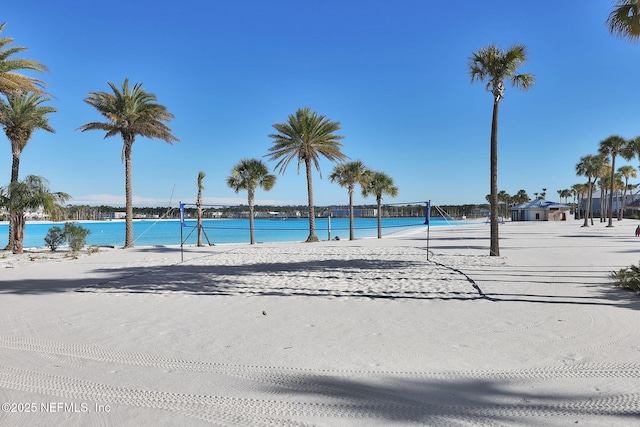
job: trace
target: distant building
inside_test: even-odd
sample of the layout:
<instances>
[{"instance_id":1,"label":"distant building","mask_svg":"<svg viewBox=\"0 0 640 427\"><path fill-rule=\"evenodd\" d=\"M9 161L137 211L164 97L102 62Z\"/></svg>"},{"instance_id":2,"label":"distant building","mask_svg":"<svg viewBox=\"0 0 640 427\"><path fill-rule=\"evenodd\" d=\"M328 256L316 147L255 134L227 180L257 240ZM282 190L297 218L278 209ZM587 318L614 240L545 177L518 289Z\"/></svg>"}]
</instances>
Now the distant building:
<instances>
[{"instance_id":1,"label":"distant building","mask_svg":"<svg viewBox=\"0 0 640 427\"><path fill-rule=\"evenodd\" d=\"M520 204L511 208L511 221L565 221L570 214L571 208L567 205L553 202L542 199L538 199Z\"/></svg>"}]
</instances>

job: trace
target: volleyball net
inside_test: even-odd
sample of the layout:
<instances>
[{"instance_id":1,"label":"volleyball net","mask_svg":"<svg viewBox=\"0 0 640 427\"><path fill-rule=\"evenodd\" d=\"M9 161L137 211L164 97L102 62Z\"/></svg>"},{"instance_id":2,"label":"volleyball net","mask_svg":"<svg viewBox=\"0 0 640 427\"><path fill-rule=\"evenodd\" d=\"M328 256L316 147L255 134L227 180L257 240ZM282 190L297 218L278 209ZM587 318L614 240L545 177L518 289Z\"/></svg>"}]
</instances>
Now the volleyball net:
<instances>
[{"instance_id":1,"label":"volleyball net","mask_svg":"<svg viewBox=\"0 0 640 427\"><path fill-rule=\"evenodd\" d=\"M250 214L248 205L229 206L188 203L180 202L179 209L182 243L195 243L195 236L200 228L200 238L203 244L248 242L250 237ZM435 221L441 224L453 223L454 218L438 207L433 205L428 200L418 202L390 203L380 205L354 205L353 210L354 217L353 230L356 238L375 237L379 230L386 235L408 229L427 226L431 222ZM309 233L309 211L307 206L254 206L254 227L255 239L259 242L302 241L306 239ZM349 206L340 205L314 207L315 234L322 240L331 240L348 239L350 231ZM201 220L198 224L198 212L201 208Z\"/></svg>"}]
</instances>

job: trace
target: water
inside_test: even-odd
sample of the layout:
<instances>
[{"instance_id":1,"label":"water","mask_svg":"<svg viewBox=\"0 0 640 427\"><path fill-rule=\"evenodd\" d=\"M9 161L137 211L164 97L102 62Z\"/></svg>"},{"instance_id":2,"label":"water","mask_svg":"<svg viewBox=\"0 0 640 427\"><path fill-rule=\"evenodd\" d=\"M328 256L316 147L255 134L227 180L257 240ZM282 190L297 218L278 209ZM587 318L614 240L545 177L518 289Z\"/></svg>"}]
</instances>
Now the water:
<instances>
[{"instance_id":1,"label":"water","mask_svg":"<svg viewBox=\"0 0 640 427\"><path fill-rule=\"evenodd\" d=\"M181 245L181 233L185 245L195 245L197 241L195 220L186 220L186 226L181 228L180 220L134 220L134 245L142 246ZM257 242L305 241L308 235L308 218L289 218L285 219L255 219L255 237ZM212 244L225 243L249 243L249 219L205 219L203 223L206 238L203 234L203 243L207 245L207 238ZM124 246L125 221L79 221L78 224L91 231L86 240L87 245L108 246ZM349 239L349 218L330 218L330 236L327 218L316 218L316 234L322 240L332 238ZM25 228L24 248L46 246L44 239L49 229L54 226L64 227L64 223L39 222L28 222ZM382 218L382 234L386 235L412 228L419 229L425 227L423 218ZM377 218L355 218L355 238L377 237ZM0 246L4 247L8 238L8 224L4 221L0 226ZM431 218L431 226L452 225L460 224L455 221Z\"/></svg>"}]
</instances>

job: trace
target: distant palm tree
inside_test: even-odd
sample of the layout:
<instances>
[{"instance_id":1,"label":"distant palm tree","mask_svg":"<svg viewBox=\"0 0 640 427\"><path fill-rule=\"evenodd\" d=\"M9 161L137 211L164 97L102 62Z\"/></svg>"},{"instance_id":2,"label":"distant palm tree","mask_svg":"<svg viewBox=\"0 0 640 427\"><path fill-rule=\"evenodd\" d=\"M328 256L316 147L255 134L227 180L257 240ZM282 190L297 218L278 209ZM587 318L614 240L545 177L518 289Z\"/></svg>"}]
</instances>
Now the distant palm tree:
<instances>
[{"instance_id":1,"label":"distant palm tree","mask_svg":"<svg viewBox=\"0 0 640 427\"><path fill-rule=\"evenodd\" d=\"M269 169L267 165L260 160L254 159L243 159L233 167L231 174L226 181L227 185L237 193L241 190L247 190L250 219L250 244L255 244L254 222L255 214L254 210L255 192L256 188L261 188L268 192L275 184L276 180L276 176L269 173Z\"/></svg>"},{"instance_id":2,"label":"distant palm tree","mask_svg":"<svg viewBox=\"0 0 640 427\"><path fill-rule=\"evenodd\" d=\"M633 166L629 165L625 165L618 168L618 172L620 176L624 178L624 182L622 199L621 208L618 214L618 220L622 220L624 213L624 208L626 205L626 198L627 192L630 188L629 181L630 178L637 178L637 170Z\"/></svg>"},{"instance_id":3,"label":"distant palm tree","mask_svg":"<svg viewBox=\"0 0 640 427\"><path fill-rule=\"evenodd\" d=\"M42 177L32 175L28 175L23 181L10 182L9 186L0 189L0 207L6 208L10 213L11 217L11 221L14 225L12 232L14 233L12 251L15 253L23 253L23 246L25 223L25 211L43 208L45 212L50 213L71 197L67 194L62 192L51 192L48 185L48 181Z\"/></svg>"},{"instance_id":4,"label":"distant palm tree","mask_svg":"<svg viewBox=\"0 0 640 427\"><path fill-rule=\"evenodd\" d=\"M524 189L522 189L518 191L514 197L514 202L518 204L524 203L530 201L530 197L529 197Z\"/></svg>"},{"instance_id":5,"label":"distant palm tree","mask_svg":"<svg viewBox=\"0 0 640 427\"><path fill-rule=\"evenodd\" d=\"M20 91L15 91L6 94L6 101L0 98L0 124L11 144L12 159L11 176L10 182L17 182L19 178L19 169L21 156L22 152L30 140L35 130L40 129L54 133L54 129L49 125L48 114L57 111L53 107L42 105L41 104L50 100L49 98L39 94L28 93ZM13 244L13 239L14 233L11 232L14 225L10 221L9 226L9 232L7 248L11 248Z\"/></svg>"},{"instance_id":6,"label":"distant palm tree","mask_svg":"<svg viewBox=\"0 0 640 427\"><path fill-rule=\"evenodd\" d=\"M106 131L105 138L120 135L123 141L122 159L125 164L126 219L125 242L124 248L130 248L134 246L133 235L133 216L131 155L136 136L159 139L171 144L180 140L171 133L171 129L162 122L171 121L174 116L168 111L166 107L157 103L155 94L147 93L139 82L130 89L128 77L122 85L122 91L113 83L108 83L114 94L103 92L90 92L88 96L84 101L96 109L100 114L106 118L107 122L92 122L78 127L80 131L97 130Z\"/></svg>"},{"instance_id":7,"label":"distant palm tree","mask_svg":"<svg viewBox=\"0 0 640 427\"><path fill-rule=\"evenodd\" d=\"M611 175L609 181L610 188L609 191L609 208L608 223L607 227L613 227L612 219L613 217L613 203L614 185L615 181L614 178L616 157L624 151L629 142L620 136L616 135L612 135L600 142L599 153L604 156L610 156L611 160Z\"/></svg>"},{"instance_id":8,"label":"distant palm tree","mask_svg":"<svg viewBox=\"0 0 640 427\"><path fill-rule=\"evenodd\" d=\"M329 177L331 182L337 182L342 187L346 187L348 191L349 201L349 239L354 241L354 217L353 196L356 184L363 184L367 173L367 169L363 162L359 160L340 164L335 166L332 173Z\"/></svg>"},{"instance_id":9,"label":"distant palm tree","mask_svg":"<svg viewBox=\"0 0 640 427\"><path fill-rule=\"evenodd\" d=\"M270 160L279 160L275 167L283 174L291 160L297 159L298 173L300 172L300 165L304 163L306 172L309 214L309 235L306 241L311 242L319 241L315 231L315 214L313 198L312 173L312 165L321 174L319 160L321 156L333 162L342 161L348 158L340 149L343 145L340 141L343 137L335 134L340 128L340 123L331 121L324 116L320 116L308 108L297 109L295 115L289 115L287 123L277 123L272 125L277 132L268 136L273 139L268 156Z\"/></svg>"},{"instance_id":10,"label":"distant palm tree","mask_svg":"<svg viewBox=\"0 0 640 427\"><path fill-rule=\"evenodd\" d=\"M578 197L577 198L576 219L580 219L580 207L582 204L581 200L582 201L584 201L584 195L588 193L588 188L587 184L579 183L581 184L574 184L572 187L573 194Z\"/></svg>"},{"instance_id":11,"label":"distant palm tree","mask_svg":"<svg viewBox=\"0 0 640 427\"><path fill-rule=\"evenodd\" d=\"M589 227L588 221L591 208L593 190L593 186L595 182L602 174L604 167L608 162L608 158L598 155L588 155L581 157L580 161L576 166L576 174L580 176L586 176L588 180L587 185L587 194L588 200L585 209L585 219L583 227Z\"/></svg>"},{"instance_id":12,"label":"distant palm tree","mask_svg":"<svg viewBox=\"0 0 640 427\"><path fill-rule=\"evenodd\" d=\"M14 72L20 70L28 70L42 72L48 71L46 66L37 61L28 59L22 59L11 58L15 54L27 51L27 47L7 47L13 43L13 38L3 37L0 40L0 93L7 94L17 91L40 93L46 93L44 89L45 84L43 81ZM6 21L0 25L0 34L6 25Z\"/></svg>"},{"instance_id":13,"label":"distant palm tree","mask_svg":"<svg viewBox=\"0 0 640 427\"><path fill-rule=\"evenodd\" d=\"M202 192L205 188L203 184L203 181L206 175L204 171L199 171L197 179L197 189L198 189L196 202L197 212L197 246L200 247L204 246L202 242L202 215L203 211L202 204Z\"/></svg>"},{"instance_id":14,"label":"distant palm tree","mask_svg":"<svg viewBox=\"0 0 640 427\"><path fill-rule=\"evenodd\" d=\"M498 184L497 180L498 166L498 114L500 101L504 96L505 89L504 84L505 80L509 80L516 87L526 90L532 86L535 79L532 74L519 74L517 69L527 61L526 47L522 45L515 45L506 51L494 45L490 45L473 53L469 65L471 79L472 83L478 80L483 82L488 81L486 88L494 97L491 132L490 155L490 183L491 187L490 196L491 221L490 228L490 255L499 257L498 214Z\"/></svg>"},{"instance_id":15,"label":"distant palm tree","mask_svg":"<svg viewBox=\"0 0 640 427\"><path fill-rule=\"evenodd\" d=\"M609 29L610 33L616 36L633 41L637 41L640 37L640 9L638 4L638 0L617 0L612 11L607 18L606 23Z\"/></svg>"},{"instance_id":16,"label":"distant palm tree","mask_svg":"<svg viewBox=\"0 0 640 427\"><path fill-rule=\"evenodd\" d=\"M377 203L377 236L380 240L382 236L381 226L382 220L382 210L381 203L384 195L388 195L392 197L396 197L398 193L398 189L394 184L393 179L384 173L372 171L366 175L366 179L362 191L362 196L367 197L370 195L375 195Z\"/></svg>"}]
</instances>

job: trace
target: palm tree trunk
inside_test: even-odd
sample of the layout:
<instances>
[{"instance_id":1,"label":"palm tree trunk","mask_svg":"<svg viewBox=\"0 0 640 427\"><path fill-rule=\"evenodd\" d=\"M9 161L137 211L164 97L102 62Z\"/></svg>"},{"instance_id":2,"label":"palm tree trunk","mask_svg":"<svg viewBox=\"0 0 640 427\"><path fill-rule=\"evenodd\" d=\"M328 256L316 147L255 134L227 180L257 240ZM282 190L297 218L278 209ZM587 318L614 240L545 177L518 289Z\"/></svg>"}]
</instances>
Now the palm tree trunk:
<instances>
[{"instance_id":1,"label":"palm tree trunk","mask_svg":"<svg viewBox=\"0 0 640 427\"><path fill-rule=\"evenodd\" d=\"M133 141L125 141L124 153L125 169L125 182L126 204L125 235L125 243L124 248L130 248L134 247L133 232L133 216L132 193L132 166L131 157Z\"/></svg>"},{"instance_id":2,"label":"palm tree trunk","mask_svg":"<svg viewBox=\"0 0 640 427\"><path fill-rule=\"evenodd\" d=\"M377 200L377 238L380 239L382 238L381 223L382 218L381 201L382 201L381 197L378 197Z\"/></svg>"},{"instance_id":3,"label":"palm tree trunk","mask_svg":"<svg viewBox=\"0 0 640 427\"><path fill-rule=\"evenodd\" d=\"M589 225L588 221L589 219L589 214L591 203L591 197L592 187L590 178L588 178L587 200L587 202L585 205L584 222L583 227L588 227Z\"/></svg>"},{"instance_id":4,"label":"palm tree trunk","mask_svg":"<svg viewBox=\"0 0 640 427\"><path fill-rule=\"evenodd\" d=\"M628 178L625 182L625 186L622 197L621 208L619 212L619 216L618 219L619 221L623 219L624 217L624 211L626 204L626 198L628 187Z\"/></svg>"},{"instance_id":5,"label":"palm tree trunk","mask_svg":"<svg viewBox=\"0 0 640 427\"><path fill-rule=\"evenodd\" d=\"M22 212L13 211L10 216L13 227L13 242L12 249L13 253L18 254L23 253L23 243L24 237L25 219Z\"/></svg>"},{"instance_id":6,"label":"palm tree trunk","mask_svg":"<svg viewBox=\"0 0 640 427\"><path fill-rule=\"evenodd\" d=\"M614 186L615 168L615 164L616 156L612 154L611 176L609 200L609 208L608 223L607 227L614 227L612 222L613 214L613 206Z\"/></svg>"},{"instance_id":7,"label":"palm tree trunk","mask_svg":"<svg viewBox=\"0 0 640 427\"><path fill-rule=\"evenodd\" d=\"M249 216L250 238L250 244L255 244L254 218L255 213L254 212L254 189L249 187L248 192L248 196L249 212L250 218Z\"/></svg>"},{"instance_id":8,"label":"palm tree trunk","mask_svg":"<svg viewBox=\"0 0 640 427\"><path fill-rule=\"evenodd\" d=\"M307 179L308 200L309 208L309 235L306 242L318 242L319 240L316 234L315 227L315 212L313 199L312 176L312 166L310 158L305 158L305 163Z\"/></svg>"},{"instance_id":9,"label":"palm tree trunk","mask_svg":"<svg viewBox=\"0 0 640 427\"><path fill-rule=\"evenodd\" d=\"M353 189L349 187L349 223L350 235L349 239L351 240L355 240L354 231L354 218L353 197Z\"/></svg>"},{"instance_id":10,"label":"palm tree trunk","mask_svg":"<svg viewBox=\"0 0 640 427\"><path fill-rule=\"evenodd\" d=\"M19 178L19 171L21 151L16 148L12 146L12 161L11 178L10 183L17 182ZM4 250L13 250L14 246L14 242L15 236L13 230L15 226L13 223L13 214L14 213L10 212L8 228L8 243Z\"/></svg>"},{"instance_id":11,"label":"palm tree trunk","mask_svg":"<svg viewBox=\"0 0 640 427\"><path fill-rule=\"evenodd\" d=\"M197 244L198 248L203 246L202 239L202 194L201 189L199 189L197 197L197 203L196 201L197 209Z\"/></svg>"},{"instance_id":12,"label":"palm tree trunk","mask_svg":"<svg viewBox=\"0 0 640 427\"><path fill-rule=\"evenodd\" d=\"M500 256L499 246L498 223L498 184L497 180L498 158L498 124L499 98L496 97L494 101L491 130L490 165L490 184L491 188L490 193L490 209L491 213L490 224L490 256Z\"/></svg>"}]
</instances>

